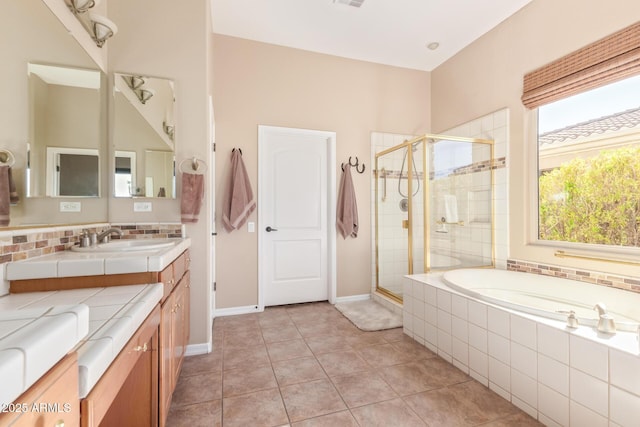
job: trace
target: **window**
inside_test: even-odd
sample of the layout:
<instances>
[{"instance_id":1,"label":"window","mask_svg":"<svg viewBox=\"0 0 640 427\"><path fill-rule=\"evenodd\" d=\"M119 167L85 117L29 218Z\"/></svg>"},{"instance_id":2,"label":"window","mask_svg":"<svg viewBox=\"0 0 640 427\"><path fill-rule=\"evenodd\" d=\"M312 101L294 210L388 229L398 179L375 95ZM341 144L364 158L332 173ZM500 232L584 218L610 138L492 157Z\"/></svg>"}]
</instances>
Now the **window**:
<instances>
[{"instance_id":1,"label":"window","mask_svg":"<svg viewBox=\"0 0 640 427\"><path fill-rule=\"evenodd\" d=\"M559 100L538 107L538 185L539 207L538 236L540 240L584 243L630 247L640 247L640 74Z\"/></svg>"}]
</instances>

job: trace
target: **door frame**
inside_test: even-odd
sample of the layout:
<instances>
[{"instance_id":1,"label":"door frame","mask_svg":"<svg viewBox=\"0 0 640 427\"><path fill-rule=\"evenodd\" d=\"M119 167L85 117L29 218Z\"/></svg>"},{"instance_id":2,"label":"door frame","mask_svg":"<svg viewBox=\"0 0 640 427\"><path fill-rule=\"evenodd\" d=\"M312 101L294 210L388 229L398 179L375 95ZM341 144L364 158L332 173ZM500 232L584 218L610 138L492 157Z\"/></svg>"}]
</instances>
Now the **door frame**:
<instances>
[{"instance_id":1,"label":"door frame","mask_svg":"<svg viewBox=\"0 0 640 427\"><path fill-rule=\"evenodd\" d=\"M266 251L262 225L266 224L264 216L263 204L267 197L260 183L265 182L263 175L266 171L266 154L263 143L268 133L283 131L307 135L324 136L327 140L327 223L327 261L328 295L330 304L336 304L336 294L337 272L336 241L337 235L335 226L336 222L336 201L337 197L336 184L336 132L262 125L258 125L258 225L258 310L263 311L265 307L265 293L266 281L263 255Z\"/></svg>"}]
</instances>

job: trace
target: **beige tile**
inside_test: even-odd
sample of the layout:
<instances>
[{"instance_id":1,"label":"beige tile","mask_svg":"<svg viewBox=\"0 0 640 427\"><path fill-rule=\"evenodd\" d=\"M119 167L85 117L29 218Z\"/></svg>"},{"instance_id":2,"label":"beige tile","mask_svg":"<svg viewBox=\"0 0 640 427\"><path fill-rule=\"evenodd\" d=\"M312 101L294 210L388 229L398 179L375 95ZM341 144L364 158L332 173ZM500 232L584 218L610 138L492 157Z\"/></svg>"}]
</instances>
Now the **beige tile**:
<instances>
[{"instance_id":1,"label":"beige tile","mask_svg":"<svg viewBox=\"0 0 640 427\"><path fill-rule=\"evenodd\" d=\"M246 367L229 370L224 371L223 380L223 393L224 397L228 397L274 388L278 386L271 366L262 366L264 367L246 368Z\"/></svg>"},{"instance_id":2,"label":"beige tile","mask_svg":"<svg viewBox=\"0 0 640 427\"><path fill-rule=\"evenodd\" d=\"M302 338L302 337L293 323L289 325L279 325L272 327L262 328L262 333L265 343L269 343L283 341L298 339Z\"/></svg>"},{"instance_id":3,"label":"beige tile","mask_svg":"<svg viewBox=\"0 0 640 427\"><path fill-rule=\"evenodd\" d=\"M510 427L514 426L523 427L541 427L544 425L539 422L522 411L521 413L503 418L497 420L483 425L483 427Z\"/></svg>"},{"instance_id":4,"label":"beige tile","mask_svg":"<svg viewBox=\"0 0 640 427\"><path fill-rule=\"evenodd\" d=\"M345 404L331 382L326 380L319 380L281 387L281 391L287 412L292 422L299 421L339 411L346 409Z\"/></svg>"},{"instance_id":5,"label":"beige tile","mask_svg":"<svg viewBox=\"0 0 640 427\"><path fill-rule=\"evenodd\" d=\"M357 408L350 410L360 426L375 427L387 427L391 426L416 427L427 426L400 398ZM436 423L434 426L438 426Z\"/></svg>"},{"instance_id":6,"label":"beige tile","mask_svg":"<svg viewBox=\"0 0 640 427\"><path fill-rule=\"evenodd\" d=\"M168 415L166 423L167 427L222 427L222 404L220 399L212 401L185 406L179 407L172 407Z\"/></svg>"},{"instance_id":7,"label":"beige tile","mask_svg":"<svg viewBox=\"0 0 640 427\"><path fill-rule=\"evenodd\" d=\"M307 357L295 359L273 362L273 369L278 383L281 387L288 385L320 379L326 378L324 371L314 357Z\"/></svg>"},{"instance_id":8,"label":"beige tile","mask_svg":"<svg viewBox=\"0 0 640 427\"><path fill-rule=\"evenodd\" d=\"M508 402L475 381L468 382L429 391L405 397L405 401L428 425L449 426L472 426L486 423L518 413L520 411Z\"/></svg>"},{"instance_id":9,"label":"beige tile","mask_svg":"<svg viewBox=\"0 0 640 427\"><path fill-rule=\"evenodd\" d=\"M432 358L437 357L437 355L425 347L414 340L409 338L405 338L391 343L394 348L402 353L407 355L413 360L418 360L428 358Z\"/></svg>"},{"instance_id":10,"label":"beige tile","mask_svg":"<svg viewBox=\"0 0 640 427\"><path fill-rule=\"evenodd\" d=\"M349 411L344 411L305 420L291 424L294 427L358 427L357 423Z\"/></svg>"},{"instance_id":11,"label":"beige tile","mask_svg":"<svg viewBox=\"0 0 640 427\"><path fill-rule=\"evenodd\" d=\"M177 407L214 400L218 400L222 398L222 377L220 372L206 373L193 376L180 376L173 395L172 404Z\"/></svg>"},{"instance_id":12,"label":"beige tile","mask_svg":"<svg viewBox=\"0 0 640 427\"><path fill-rule=\"evenodd\" d=\"M351 408L393 399L398 397L391 387L374 371L367 371L344 376L331 378L336 388L349 408Z\"/></svg>"},{"instance_id":13,"label":"beige tile","mask_svg":"<svg viewBox=\"0 0 640 427\"><path fill-rule=\"evenodd\" d=\"M401 328L395 328L382 331L382 335L384 339L388 342L394 342L401 341L409 337L403 332L403 328L399 327Z\"/></svg>"},{"instance_id":14,"label":"beige tile","mask_svg":"<svg viewBox=\"0 0 640 427\"><path fill-rule=\"evenodd\" d=\"M233 331L229 332L225 330L223 342L223 346L225 350L229 348L245 348L255 346L264 343L261 332L259 328L244 330L240 332Z\"/></svg>"},{"instance_id":15,"label":"beige tile","mask_svg":"<svg viewBox=\"0 0 640 427\"><path fill-rule=\"evenodd\" d=\"M259 324L261 328L269 328L280 327L295 326L294 322L291 319L286 313L282 313L284 314L279 314L259 319Z\"/></svg>"},{"instance_id":16,"label":"beige tile","mask_svg":"<svg viewBox=\"0 0 640 427\"><path fill-rule=\"evenodd\" d=\"M354 351L345 351L341 352L334 352L317 355L318 360L327 374L330 376L340 376L368 370L371 367Z\"/></svg>"},{"instance_id":17,"label":"beige tile","mask_svg":"<svg viewBox=\"0 0 640 427\"><path fill-rule=\"evenodd\" d=\"M360 347L356 349L359 355L364 359L372 366L377 367L382 367L395 365L406 362L412 359L411 355L401 352L393 347L391 344L385 343L385 344Z\"/></svg>"},{"instance_id":18,"label":"beige tile","mask_svg":"<svg viewBox=\"0 0 640 427\"><path fill-rule=\"evenodd\" d=\"M284 360L288 360L301 357L313 356L303 339L298 339L296 340L284 341L280 342L270 343L267 346L268 353L271 360L273 362Z\"/></svg>"},{"instance_id":19,"label":"beige tile","mask_svg":"<svg viewBox=\"0 0 640 427\"><path fill-rule=\"evenodd\" d=\"M264 390L235 397L223 398L223 425L226 427L271 427L286 424L289 422L279 390L275 388L276 389Z\"/></svg>"},{"instance_id":20,"label":"beige tile","mask_svg":"<svg viewBox=\"0 0 640 427\"><path fill-rule=\"evenodd\" d=\"M310 323L304 323L302 324L296 323L298 329L301 335L306 338L312 337L325 336L329 336L336 335L336 327L332 323L328 322L314 322Z\"/></svg>"},{"instance_id":21,"label":"beige tile","mask_svg":"<svg viewBox=\"0 0 640 427\"><path fill-rule=\"evenodd\" d=\"M352 346L356 348L367 346L387 344L387 342L384 338L384 332L361 332L360 334L353 336L347 338L348 343Z\"/></svg>"},{"instance_id":22,"label":"beige tile","mask_svg":"<svg viewBox=\"0 0 640 427\"><path fill-rule=\"evenodd\" d=\"M307 344L314 354L319 354L331 352L352 350L353 349L349 344L346 339L342 336L320 336L307 338L305 340Z\"/></svg>"},{"instance_id":23,"label":"beige tile","mask_svg":"<svg viewBox=\"0 0 640 427\"><path fill-rule=\"evenodd\" d=\"M384 368L380 372L385 381L398 393L403 396L429 390L439 388L469 380L469 377L461 371L439 358L432 358L409 363L392 366Z\"/></svg>"},{"instance_id":24,"label":"beige tile","mask_svg":"<svg viewBox=\"0 0 640 427\"><path fill-rule=\"evenodd\" d=\"M222 353L218 351L210 354L185 357L183 362L181 375L186 376L190 376L208 372L218 372L222 370Z\"/></svg>"},{"instance_id":25,"label":"beige tile","mask_svg":"<svg viewBox=\"0 0 640 427\"><path fill-rule=\"evenodd\" d=\"M269 365L270 361L265 344L260 344L262 345L244 348L235 348L233 347L224 349L223 366L224 370L239 368L239 367L262 366Z\"/></svg>"}]
</instances>

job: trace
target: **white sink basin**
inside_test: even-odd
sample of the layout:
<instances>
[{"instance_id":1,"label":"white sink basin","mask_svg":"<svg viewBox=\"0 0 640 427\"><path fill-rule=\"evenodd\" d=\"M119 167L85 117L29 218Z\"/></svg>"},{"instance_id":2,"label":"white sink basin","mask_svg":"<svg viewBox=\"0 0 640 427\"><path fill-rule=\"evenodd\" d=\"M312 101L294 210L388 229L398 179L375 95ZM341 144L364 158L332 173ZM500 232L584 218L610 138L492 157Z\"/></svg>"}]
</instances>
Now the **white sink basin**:
<instances>
[{"instance_id":1,"label":"white sink basin","mask_svg":"<svg viewBox=\"0 0 640 427\"><path fill-rule=\"evenodd\" d=\"M101 243L95 246L89 247L72 246L70 250L78 252L96 253L103 252L118 252L141 251L148 251L157 250L174 246L180 239L134 239L132 240L116 240L106 243Z\"/></svg>"}]
</instances>

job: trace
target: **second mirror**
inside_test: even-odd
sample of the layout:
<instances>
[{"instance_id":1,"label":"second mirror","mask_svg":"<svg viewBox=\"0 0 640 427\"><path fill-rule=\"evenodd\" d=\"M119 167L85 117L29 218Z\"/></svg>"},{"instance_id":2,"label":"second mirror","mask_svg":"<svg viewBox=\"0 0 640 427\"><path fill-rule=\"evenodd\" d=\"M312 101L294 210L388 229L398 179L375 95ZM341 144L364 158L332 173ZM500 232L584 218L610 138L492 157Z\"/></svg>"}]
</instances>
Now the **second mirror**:
<instances>
[{"instance_id":1,"label":"second mirror","mask_svg":"<svg viewBox=\"0 0 640 427\"><path fill-rule=\"evenodd\" d=\"M113 175L114 197L152 197L175 198L175 135L174 114L175 104L174 85L172 80L138 75L114 73L114 116L112 137L115 157Z\"/></svg>"}]
</instances>

